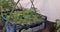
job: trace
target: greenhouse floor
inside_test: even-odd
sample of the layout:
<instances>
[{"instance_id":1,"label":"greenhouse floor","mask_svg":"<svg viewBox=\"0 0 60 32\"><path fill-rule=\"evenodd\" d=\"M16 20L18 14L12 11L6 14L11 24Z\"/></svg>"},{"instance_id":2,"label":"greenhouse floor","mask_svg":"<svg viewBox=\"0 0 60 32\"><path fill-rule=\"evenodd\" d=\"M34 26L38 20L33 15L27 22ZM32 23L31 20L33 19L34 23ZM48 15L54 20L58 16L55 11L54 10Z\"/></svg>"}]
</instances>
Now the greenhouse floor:
<instances>
[{"instance_id":1,"label":"greenhouse floor","mask_svg":"<svg viewBox=\"0 0 60 32\"><path fill-rule=\"evenodd\" d=\"M41 30L35 31L38 32L56 32L54 25L53 27L54 23L53 22L47 21L46 26L46 28Z\"/></svg>"}]
</instances>

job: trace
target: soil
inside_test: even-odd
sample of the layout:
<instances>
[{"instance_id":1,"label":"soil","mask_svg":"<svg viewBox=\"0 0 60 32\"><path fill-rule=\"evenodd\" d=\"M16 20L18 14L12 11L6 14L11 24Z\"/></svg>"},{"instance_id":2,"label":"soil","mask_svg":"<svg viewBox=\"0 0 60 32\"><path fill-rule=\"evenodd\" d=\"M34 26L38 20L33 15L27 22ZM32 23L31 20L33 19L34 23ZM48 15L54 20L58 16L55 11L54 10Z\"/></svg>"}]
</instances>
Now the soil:
<instances>
[{"instance_id":1,"label":"soil","mask_svg":"<svg viewBox=\"0 0 60 32\"><path fill-rule=\"evenodd\" d=\"M0 24L0 32L2 32L3 28L3 26L1 22Z\"/></svg>"},{"instance_id":2,"label":"soil","mask_svg":"<svg viewBox=\"0 0 60 32\"><path fill-rule=\"evenodd\" d=\"M3 28L3 26L1 22L0 24L0 30L4 29Z\"/></svg>"},{"instance_id":3,"label":"soil","mask_svg":"<svg viewBox=\"0 0 60 32\"><path fill-rule=\"evenodd\" d=\"M42 29L35 32L56 32L55 27L53 22L47 21L46 24L46 28L44 29Z\"/></svg>"}]
</instances>

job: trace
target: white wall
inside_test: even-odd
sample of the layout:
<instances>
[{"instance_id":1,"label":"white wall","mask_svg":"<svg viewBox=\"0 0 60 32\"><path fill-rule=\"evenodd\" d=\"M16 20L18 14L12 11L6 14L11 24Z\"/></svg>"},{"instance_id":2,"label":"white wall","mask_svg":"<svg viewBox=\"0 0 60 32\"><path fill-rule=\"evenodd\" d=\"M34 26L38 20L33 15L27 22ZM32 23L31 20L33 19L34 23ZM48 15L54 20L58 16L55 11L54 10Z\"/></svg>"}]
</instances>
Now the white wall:
<instances>
[{"instance_id":1,"label":"white wall","mask_svg":"<svg viewBox=\"0 0 60 32\"><path fill-rule=\"evenodd\" d=\"M60 0L34 0L34 4L36 8L38 8L39 11L37 12L47 16L47 19L50 21L55 22L56 19L60 19ZM29 9L31 5L30 0L21 0L21 2L19 2L23 5L22 6L27 8L28 7ZM15 1L16 1L17 0L15 0ZM19 5L19 4L18 3L18 5Z\"/></svg>"},{"instance_id":2,"label":"white wall","mask_svg":"<svg viewBox=\"0 0 60 32\"><path fill-rule=\"evenodd\" d=\"M44 4L45 6L44 5L41 11L41 13L47 16L49 21L51 21L55 22L56 19L60 19L60 0L45 0L46 3ZM44 8L44 9L43 10L43 8Z\"/></svg>"}]
</instances>

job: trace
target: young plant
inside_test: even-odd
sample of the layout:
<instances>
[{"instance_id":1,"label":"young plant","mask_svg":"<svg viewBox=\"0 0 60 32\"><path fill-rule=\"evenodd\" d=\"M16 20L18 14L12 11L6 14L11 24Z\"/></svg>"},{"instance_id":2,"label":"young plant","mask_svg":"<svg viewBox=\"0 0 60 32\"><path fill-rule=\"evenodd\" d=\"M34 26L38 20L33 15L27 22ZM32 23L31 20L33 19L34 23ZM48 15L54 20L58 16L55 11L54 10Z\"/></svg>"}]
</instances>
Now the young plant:
<instances>
[{"instance_id":1,"label":"young plant","mask_svg":"<svg viewBox=\"0 0 60 32\"><path fill-rule=\"evenodd\" d=\"M60 20L58 20L60 19L56 20L56 31L59 32L60 32Z\"/></svg>"},{"instance_id":2,"label":"young plant","mask_svg":"<svg viewBox=\"0 0 60 32\"><path fill-rule=\"evenodd\" d=\"M26 24L31 25L29 24L37 23L45 20L43 19L44 17L44 16L34 12L32 9L25 9L22 11L14 11L11 16L11 18L11 19L10 19L10 14L9 16L8 14L6 18L9 19L11 20L12 19L12 20L13 21L17 24L22 24L22 25Z\"/></svg>"}]
</instances>

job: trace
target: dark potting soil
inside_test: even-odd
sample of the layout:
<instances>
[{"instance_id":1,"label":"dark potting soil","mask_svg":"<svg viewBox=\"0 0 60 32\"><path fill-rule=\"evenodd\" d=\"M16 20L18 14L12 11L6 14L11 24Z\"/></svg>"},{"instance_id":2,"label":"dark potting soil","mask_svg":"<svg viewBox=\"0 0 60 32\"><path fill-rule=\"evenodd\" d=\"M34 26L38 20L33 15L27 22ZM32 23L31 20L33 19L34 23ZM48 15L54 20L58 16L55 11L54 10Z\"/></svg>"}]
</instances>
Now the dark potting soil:
<instances>
[{"instance_id":1,"label":"dark potting soil","mask_svg":"<svg viewBox=\"0 0 60 32\"><path fill-rule=\"evenodd\" d=\"M3 28L3 26L1 22L0 24L0 32L2 32Z\"/></svg>"},{"instance_id":2,"label":"dark potting soil","mask_svg":"<svg viewBox=\"0 0 60 32\"><path fill-rule=\"evenodd\" d=\"M4 29L3 28L3 24L1 22L0 24L0 30Z\"/></svg>"},{"instance_id":3,"label":"dark potting soil","mask_svg":"<svg viewBox=\"0 0 60 32\"><path fill-rule=\"evenodd\" d=\"M56 32L56 30L54 26L54 23L49 21L47 21L46 24L46 28L41 30L35 31L38 32Z\"/></svg>"}]
</instances>

